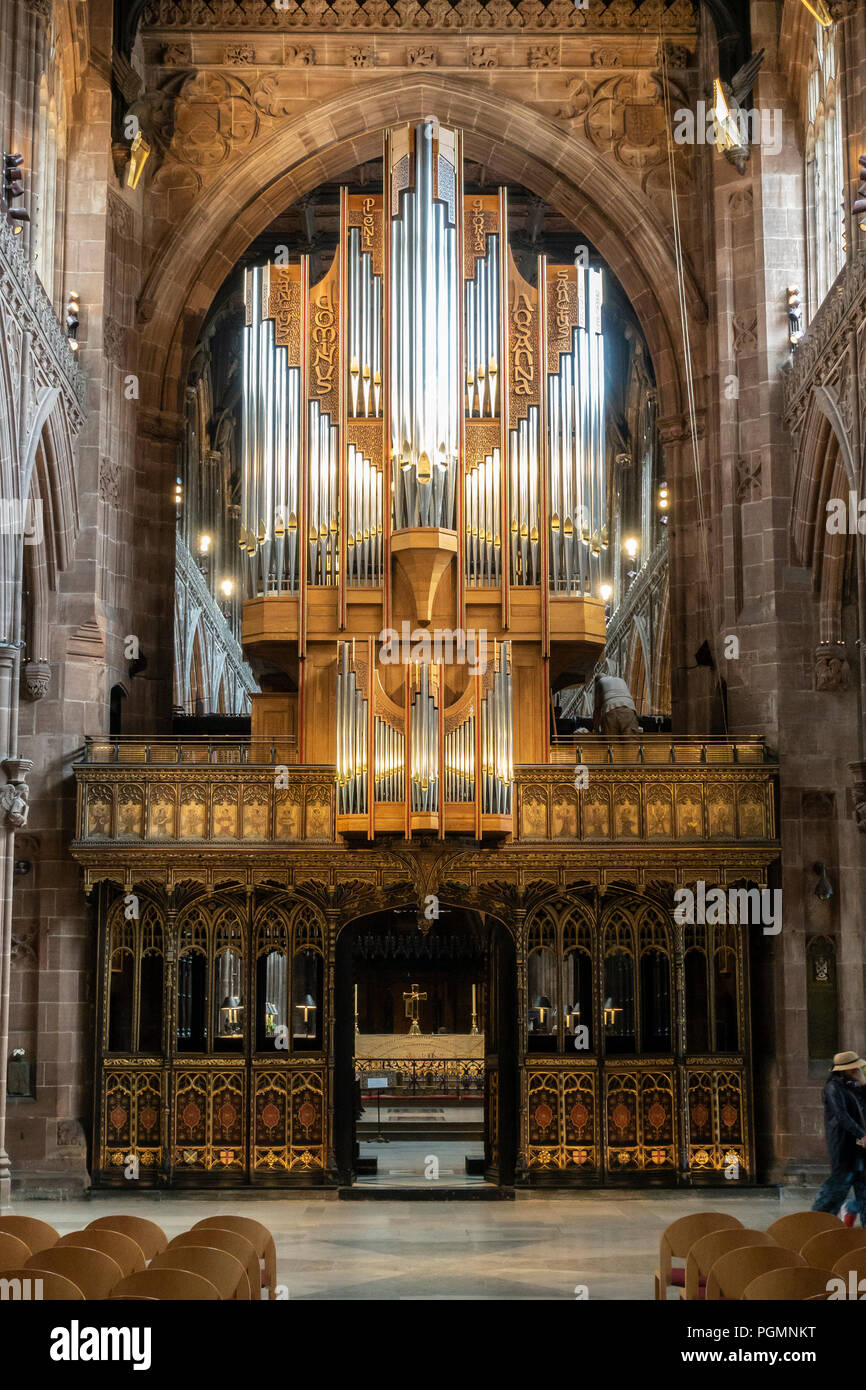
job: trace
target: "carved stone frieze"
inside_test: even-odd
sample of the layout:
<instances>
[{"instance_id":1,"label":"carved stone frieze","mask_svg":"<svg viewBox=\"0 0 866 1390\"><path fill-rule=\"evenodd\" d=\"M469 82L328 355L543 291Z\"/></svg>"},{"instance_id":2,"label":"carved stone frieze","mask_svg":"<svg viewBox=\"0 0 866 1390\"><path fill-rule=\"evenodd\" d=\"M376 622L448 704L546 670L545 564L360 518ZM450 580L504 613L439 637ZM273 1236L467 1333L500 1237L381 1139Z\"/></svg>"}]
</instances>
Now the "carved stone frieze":
<instances>
[{"instance_id":1,"label":"carved stone frieze","mask_svg":"<svg viewBox=\"0 0 866 1390\"><path fill-rule=\"evenodd\" d=\"M303 0L282 0L279 5L263 5L260 0L149 0L144 13L145 30L178 30L291 31L303 28L331 30L410 29L456 31L587 31L600 33L623 30L654 33L663 25L666 35L686 35L695 33L695 14L690 0L590 0L587 8L579 8L570 0L425 0L399 0L393 5L387 0Z\"/></svg>"}]
</instances>

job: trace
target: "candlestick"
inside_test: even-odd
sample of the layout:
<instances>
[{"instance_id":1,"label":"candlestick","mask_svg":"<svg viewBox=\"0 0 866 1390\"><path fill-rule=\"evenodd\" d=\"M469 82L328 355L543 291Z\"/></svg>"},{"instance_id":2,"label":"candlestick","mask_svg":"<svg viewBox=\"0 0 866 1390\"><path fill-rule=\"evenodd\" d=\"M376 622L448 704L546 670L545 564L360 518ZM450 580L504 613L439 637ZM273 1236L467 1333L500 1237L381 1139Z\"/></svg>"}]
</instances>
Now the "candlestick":
<instances>
[{"instance_id":1,"label":"candlestick","mask_svg":"<svg viewBox=\"0 0 866 1390\"><path fill-rule=\"evenodd\" d=\"M476 986L474 982L472 985L472 1012L471 1035L477 1035L479 1031L477 1024L476 1001Z\"/></svg>"}]
</instances>

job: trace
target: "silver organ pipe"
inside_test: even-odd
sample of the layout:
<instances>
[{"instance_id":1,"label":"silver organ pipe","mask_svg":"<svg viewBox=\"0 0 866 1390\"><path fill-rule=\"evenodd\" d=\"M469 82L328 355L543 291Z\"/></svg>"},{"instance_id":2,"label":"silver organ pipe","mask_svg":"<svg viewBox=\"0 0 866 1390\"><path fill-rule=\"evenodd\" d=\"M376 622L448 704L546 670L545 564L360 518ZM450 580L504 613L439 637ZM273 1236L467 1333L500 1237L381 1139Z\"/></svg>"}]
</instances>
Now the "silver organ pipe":
<instances>
[{"instance_id":1,"label":"silver organ pipe","mask_svg":"<svg viewBox=\"0 0 866 1390\"><path fill-rule=\"evenodd\" d=\"M309 401L308 448L308 580L311 585L334 585L337 581L339 544L339 502L338 487L339 465L339 431L337 426L332 424L329 414L321 412L318 401Z\"/></svg>"},{"instance_id":2,"label":"silver organ pipe","mask_svg":"<svg viewBox=\"0 0 866 1390\"><path fill-rule=\"evenodd\" d=\"M500 373L499 352L500 318L500 288L499 235L488 234L486 255L476 261L475 277L466 283L465 322L466 352L466 414L471 417L495 418L499 411L498 388Z\"/></svg>"},{"instance_id":3,"label":"silver organ pipe","mask_svg":"<svg viewBox=\"0 0 866 1390\"><path fill-rule=\"evenodd\" d=\"M349 444L347 451L347 583L351 586L379 586L382 582L382 475L373 463L354 444Z\"/></svg>"},{"instance_id":4,"label":"silver organ pipe","mask_svg":"<svg viewBox=\"0 0 866 1390\"><path fill-rule=\"evenodd\" d=\"M368 700L359 688L351 657L351 643L343 642L338 647L336 714L336 776L339 814L362 814L367 811L368 795L367 777L368 763Z\"/></svg>"},{"instance_id":5,"label":"silver organ pipe","mask_svg":"<svg viewBox=\"0 0 866 1390\"><path fill-rule=\"evenodd\" d=\"M445 735L444 744L445 772L445 801L471 803L475 798L475 778L474 773L475 751L475 715L471 714L458 727Z\"/></svg>"},{"instance_id":6,"label":"silver organ pipe","mask_svg":"<svg viewBox=\"0 0 866 1390\"><path fill-rule=\"evenodd\" d=\"M495 659L492 685L482 700L481 714L482 814L509 815L512 808L513 767L513 687L511 665L510 643L503 643L499 648Z\"/></svg>"},{"instance_id":7,"label":"silver organ pipe","mask_svg":"<svg viewBox=\"0 0 866 1390\"><path fill-rule=\"evenodd\" d=\"M391 241L391 451L394 462L394 529L416 526L454 528L454 481L457 463L459 392L457 319L459 295L455 205L456 173L441 149L434 169L434 140L439 129L433 121L414 126L414 183L397 194L397 208L392 208Z\"/></svg>"},{"instance_id":8,"label":"silver organ pipe","mask_svg":"<svg viewBox=\"0 0 866 1390\"><path fill-rule=\"evenodd\" d=\"M604 349L601 320L602 300L602 271L578 266L578 325L573 329L571 354L561 354L559 371L548 377L548 438L550 478L550 586L555 592L576 593L591 591L601 579L602 553L608 546L606 519Z\"/></svg>"},{"instance_id":9,"label":"silver organ pipe","mask_svg":"<svg viewBox=\"0 0 866 1390\"><path fill-rule=\"evenodd\" d=\"M410 704L411 770L412 774L411 801L412 812L438 812L439 802L438 730L438 708L430 686L429 669L425 662L419 665L418 685Z\"/></svg>"},{"instance_id":10,"label":"silver organ pipe","mask_svg":"<svg viewBox=\"0 0 866 1390\"><path fill-rule=\"evenodd\" d=\"M537 585L539 581L539 551L540 529L539 494L539 412L536 406L531 406L526 417L520 420L515 428L509 431L510 535L510 583L517 585Z\"/></svg>"},{"instance_id":11,"label":"silver organ pipe","mask_svg":"<svg viewBox=\"0 0 866 1390\"><path fill-rule=\"evenodd\" d=\"M361 228L351 226L348 233L348 331L349 415L356 418L377 418L381 417L382 353L382 280L373 272L371 253L361 251Z\"/></svg>"},{"instance_id":12,"label":"silver organ pipe","mask_svg":"<svg viewBox=\"0 0 866 1390\"><path fill-rule=\"evenodd\" d=\"M274 320L262 318L263 274L261 267L245 271L245 295L250 321L244 328L243 365L242 489L239 543L246 556L246 589L249 597L273 591L297 592L299 580L297 539L300 472L300 370L289 366L287 348L276 345Z\"/></svg>"},{"instance_id":13,"label":"silver organ pipe","mask_svg":"<svg viewBox=\"0 0 866 1390\"><path fill-rule=\"evenodd\" d=\"M375 802L400 803L404 801L405 761L405 736L386 720L377 715L374 720L375 750L374 773Z\"/></svg>"},{"instance_id":14,"label":"silver organ pipe","mask_svg":"<svg viewBox=\"0 0 866 1390\"><path fill-rule=\"evenodd\" d=\"M466 547L466 573L470 584L474 586L496 586L500 583L502 542L500 533L501 459L499 448L494 448L491 453L468 470L465 477Z\"/></svg>"}]
</instances>

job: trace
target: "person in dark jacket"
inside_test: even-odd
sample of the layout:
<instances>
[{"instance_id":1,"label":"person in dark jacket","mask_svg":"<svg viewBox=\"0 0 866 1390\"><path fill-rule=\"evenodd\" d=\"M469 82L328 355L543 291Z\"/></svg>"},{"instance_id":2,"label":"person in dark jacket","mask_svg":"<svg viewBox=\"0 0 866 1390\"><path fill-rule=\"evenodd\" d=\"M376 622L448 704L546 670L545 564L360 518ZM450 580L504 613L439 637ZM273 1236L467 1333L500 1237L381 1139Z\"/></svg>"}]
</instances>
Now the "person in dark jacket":
<instances>
[{"instance_id":1,"label":"person in dark jacket","mask_svg":"<svg viewBox=\"0 0 866 1390\"><path fill-rule=\"evenodd\" d=\"M826 1139L830 1157L831 1174L819 1190L812 1210L838 1214L851 1188L859 1211L862 1226L866 1227L866 1078L863 1071L866 1061L853 1052L835 1054L830 1076L824 1087L823 1094Z\"/></svg>"}]
</instances>

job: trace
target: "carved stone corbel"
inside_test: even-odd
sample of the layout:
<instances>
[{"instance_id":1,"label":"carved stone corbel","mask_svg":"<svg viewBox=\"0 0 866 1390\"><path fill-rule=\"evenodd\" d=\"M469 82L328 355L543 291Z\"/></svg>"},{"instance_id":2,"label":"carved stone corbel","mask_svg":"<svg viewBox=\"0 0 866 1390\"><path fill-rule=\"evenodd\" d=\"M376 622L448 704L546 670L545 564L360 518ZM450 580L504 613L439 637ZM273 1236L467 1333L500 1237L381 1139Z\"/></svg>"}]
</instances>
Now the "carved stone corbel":
<instances>
[{"instance_id":1,"label":"carved stone corbel","mask_svg":"<svg viewBox=\"0 0 866 1390\"><path fill-rule=\"evenodd\" d=\"M24 664L23 674L26 696L33 701L40 700L46 696L50 687L51 669L47 662L31 661Z\"/></svg>"}]
</instances>

